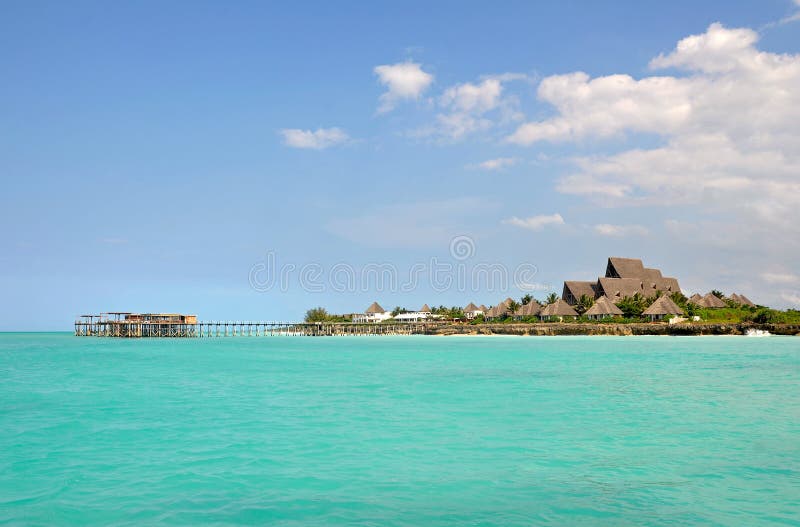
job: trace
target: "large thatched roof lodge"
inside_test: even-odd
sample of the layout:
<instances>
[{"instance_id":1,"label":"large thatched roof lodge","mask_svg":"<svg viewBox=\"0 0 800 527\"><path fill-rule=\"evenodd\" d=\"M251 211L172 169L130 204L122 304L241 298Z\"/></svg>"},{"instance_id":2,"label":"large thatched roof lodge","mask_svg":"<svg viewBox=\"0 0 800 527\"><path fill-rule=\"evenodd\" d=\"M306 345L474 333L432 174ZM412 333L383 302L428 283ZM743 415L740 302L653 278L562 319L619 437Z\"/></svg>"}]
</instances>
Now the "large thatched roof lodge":
<instances>
[{"instance_id":1,"label":"large thatched roof lodge","mask_svg":"<svg viewBox=\"0 0 800 527\"><path fill-rule=\"evenodd\" d=\"M642 260L630 258L609 257L604 277L600 277L595 281L565 281L562 294L562 298L570 305L576 305L583 295L595 300L605 296L612 302L616 302L626 297L631 297L638 293L647 298L655 296L660 292L668 294L681 291L677 278L663 276L659 269L644 267Z\"/></svg>"}]
</instances>

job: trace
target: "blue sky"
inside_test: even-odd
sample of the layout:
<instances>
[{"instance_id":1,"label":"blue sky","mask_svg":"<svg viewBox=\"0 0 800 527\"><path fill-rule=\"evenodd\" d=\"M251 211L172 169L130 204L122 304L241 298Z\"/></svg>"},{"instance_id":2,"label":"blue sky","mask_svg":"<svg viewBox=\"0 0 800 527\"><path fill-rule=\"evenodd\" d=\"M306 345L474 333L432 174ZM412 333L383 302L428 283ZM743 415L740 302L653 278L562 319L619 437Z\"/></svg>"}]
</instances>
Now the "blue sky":
<instances>
[{"instance_id":1,"label":"blue sky","mask_svg":"<svg viewBox=\"0 0 800 527\"><path fill-rule=\"evenodd\" d=\"M591 279L603 273L607 255L636 256L678 278L686 293L721 288L776 307L800 306L800 130L800 5L788 0L756 2L586 2L290 3L202 3L5 2L0 9L0 176L0 212L6 233L0 260L0 329L69 329L75 314L113 310L196 312L202 319L297 320L309 306L324 305L339 313L361 310L374 299L385 305L490 303L531 290L536 297L561 288L563 279ZM522 283L438 287L425 278L405 290L363 280L342 291L330 283L335 269L363 279L364 266L391 266L401 278L420 264L429 270L433 259L469 273L479 264L531 270ZM264 287L263 265L272 261L289 276L286 286ZM454 237L470 245L463 261L450 253Z\"/></svg>"}]
</instances>

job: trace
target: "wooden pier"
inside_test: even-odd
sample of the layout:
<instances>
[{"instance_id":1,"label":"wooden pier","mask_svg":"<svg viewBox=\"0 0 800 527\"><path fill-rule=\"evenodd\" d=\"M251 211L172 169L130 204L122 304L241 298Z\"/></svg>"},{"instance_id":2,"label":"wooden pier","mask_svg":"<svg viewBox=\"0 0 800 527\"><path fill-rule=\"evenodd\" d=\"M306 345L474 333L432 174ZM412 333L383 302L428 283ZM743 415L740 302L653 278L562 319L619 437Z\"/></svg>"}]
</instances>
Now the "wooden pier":
<instances>
[{"instance_id":1,"label":"wooden pier","mask_svg":"<svg viewBox=\"0 0 800 527\"><path fill-rule=\"evenodd\" d=\"M88 336L128 338L210 338L233 337L298 336L364 336L425 334L426 323L313 323L221 321L199 322L192 315L137 314L116 312L97 315L84 315L75 321L75 336Z\"/></svg>"}]
</instances>

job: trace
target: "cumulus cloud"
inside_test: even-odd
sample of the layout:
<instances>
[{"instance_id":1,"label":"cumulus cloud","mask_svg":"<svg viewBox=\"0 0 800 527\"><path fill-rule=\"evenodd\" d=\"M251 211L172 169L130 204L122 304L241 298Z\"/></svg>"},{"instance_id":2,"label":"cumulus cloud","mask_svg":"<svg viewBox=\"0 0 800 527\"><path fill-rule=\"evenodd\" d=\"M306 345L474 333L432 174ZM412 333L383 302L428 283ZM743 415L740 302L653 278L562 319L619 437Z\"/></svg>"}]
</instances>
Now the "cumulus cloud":
<instances>
[{"instance_id":1,"label":"cumulus cloud","mask_svg":"<svg viewBox=\"0 0 800 527\"><path fill-rule=\"evenodd\" d=\"M496 171L515 165L519 160L513 157L502 157L484 161L475 165L468 166L471 168L477 168L483 170L492 171Z\"/></svg>"},{"instance_id":2,"label":"cumulus cloud","mask_svg":"<svg viewBox=\"0 0 800 527\"><path fill-rule=\"evenodd\" d=\"M785 301L793 306L800 306L800 293L796 292L781 292L781 298Z\"/></svg>"},{"instance_id":3,"label":"cumulus cloud","mask_svg":"<svg viewBox=\"0 0 800 527\"><path fill-rule=\"evenodd\" d=\"M539 215L526 218L512 217L503 221L503 223L535 231L540 231L547 226L556 225L564 225L565 223L563 218L558 212L551 215Z\"/></svg>"},{"instance_id":4,"label":"cumulus cloud","mask_svg":"<svg viewBox=\"0 0 800 527\"><path fill-rule=\"evenodd\" d=\"M529 78L521 74L506 73L498 75L482 76L478 82L465 82L447 88L436 101L439 112L436 116L434 124L416 131L415 136L430 137L446 141L458 141L473 133L487 130L499 124L518 122L524 117L518 110L519 103L516 97L504 94L504 84Z\"/></svg>"},{"instance_id":5,"label":"cumulus cloud","mask_svg":"<svg viewBox=\"0 0 800 527\"><path fill-rule=\"evenodd\" d=\"M799 285L800 285L800 276L790 273L776 273L768 272L761 274L761 278L765 281L770 284Z\"/></svg>"},{"instance_id":6,"label":"cumulus cloud","mask_svg":"<svg viewBox=\"0 0 800 527\"><path fill-rule=\"evenodd\" d=\"M598 224L593 227L595 233L603 236L616 237L639 236L643 236L649 233L648 229L639 225L625 225L603 224Z\"/></svg>"},{"instance_id":7,"label":"cumulus cloud","mask_svg":"<svg viewBox=\"0 0 800 527\"><path fill-rule=\"evenodd\" d=\"M509 143L528 145L613 139L635 141L643 134L661 139L655 146L635 146L612 153L573 158L574 168L557 181L556 190L612 207L647 206L649 216L657 217L659 209L679 207L705 227L699 231L704 236L725 238L727 250L737 251L736 257L742 265L746 258L755 267L768 253L773 261L790 268L800 255L800 177L800 55L772 53L758 48L759 34L750 28L729 28L715 22L701 34L689 36L679 41L673 50L654 57L648 66L661 74L636 78L624 73L593 78L581 71L543 78L537 90L537 98L554 109L552 117L523 123L506 138ZM754 279L743 264L738 272L742 281ZM675 243L691 243L684 233L673 233ZM714 251L720 244L715 242L697 251ZM778 292L772 291L773 299L780 300Z\"/></svg>"},{"instance_id":8,"label":"cumulus cloud","mask_svg":"<svg viewBox=\"0 0 800 527\"><path fill-rule=\"evenodd\" d=\"M333 146L348 142L350 139L347 133L341 129L336 127L332 128L318 128L317 130L287 129L282 129L280 132L283 137L283 143L287 146L294 148L321 150Z\"/></svg>"},{"instance_id":9,"label":"cumulus cloud","mask_svg":"<svg viewBox=\"0 0 800 527\"><path fill-rule=\"evenodd\" d=\"M386 92L380 96L379 114L393 110L398 102L405 100L417 100L421 95L432 83L434 79L433 75L422 70L421 65L413 62L402 62L389 65L379 65L374 68L374 73L378 76L379 82L387 88Z\"/></svg>"}]
</instances>

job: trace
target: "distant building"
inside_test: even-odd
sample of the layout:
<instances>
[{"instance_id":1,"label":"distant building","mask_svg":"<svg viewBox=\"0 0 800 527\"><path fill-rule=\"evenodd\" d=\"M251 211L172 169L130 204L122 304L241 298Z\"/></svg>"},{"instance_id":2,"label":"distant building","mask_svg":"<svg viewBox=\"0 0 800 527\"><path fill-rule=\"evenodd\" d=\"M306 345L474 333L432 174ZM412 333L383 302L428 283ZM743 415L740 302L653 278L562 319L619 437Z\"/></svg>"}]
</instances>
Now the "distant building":
<instances>
[{"instance_id":1,"label":"distant building","mask_svg":"<svg viewBox=\"0 0 800 527\"><path fill-rule=\"evenodd\" d=\"M602 296L595 301L595 303L584 313L588 318L596 320L618 316L623 316L622 310L618 307L606 296Z\"/></svg>"},{"instance_id":2,"label":"distant building","mask_svg":"<svg viewBox=\"0 0 800 527\"><path fill-rule=\"evenodd\" d=\"M353 314L353 323L376 323L384 321L391 318L391 313L384 310L377 302L373 302L363 314Z\"/></svg>"},{"instance_id":3,"label":"distant building","mask_svg":"<svg viewBox=\"0 0 800 527\"><path fill-rule=\"evenodd\" d=\"M633 296L638 293L649 298L656 296L659 291L668 295L674 292L680 292L680 287L677 279L663 276L659 269L645 267L640 259L613 257L609 257L604 278L600 277L595 281L565 281L562 294L564 301L573 306L577 304L583 294L595 300L607 295L612 304L624 298Z\"/></svg>"},{"instance_id":4,"label":"distant building","mask_svg":"<svg viewBox=\"0 0 800 527\"><path fill-rule=\"evenodd\" d=\"M564 318L577 318L578 314L569 304L562 299L559 298L556 302L549 304L542 308L539 314L540 319L545 320L554 320L563 321Z\"/></svg>"},{"instance_id":5,"label":"distant building","mask_svg":"<svg viewBox=\"0 0 800 527\"><path fill-rule=\"evenodd\" d=\"M648 317L653 321L662 319L668 315L683 315L684 313L682 309L668 296L664 295L655 300L643 313L643 315Z\"/></svg>"},{"instance_id":6,"label":"distant building","mask_svg":"<svg viewBox=\"0 0 800 527\"><path fill-rule=\"evenodd\" d=\"M485 310L471 302L466 306L463 309L465 316L468 320L472 320L479 315L485 315Z\"/></svg>"}]
</instances>

